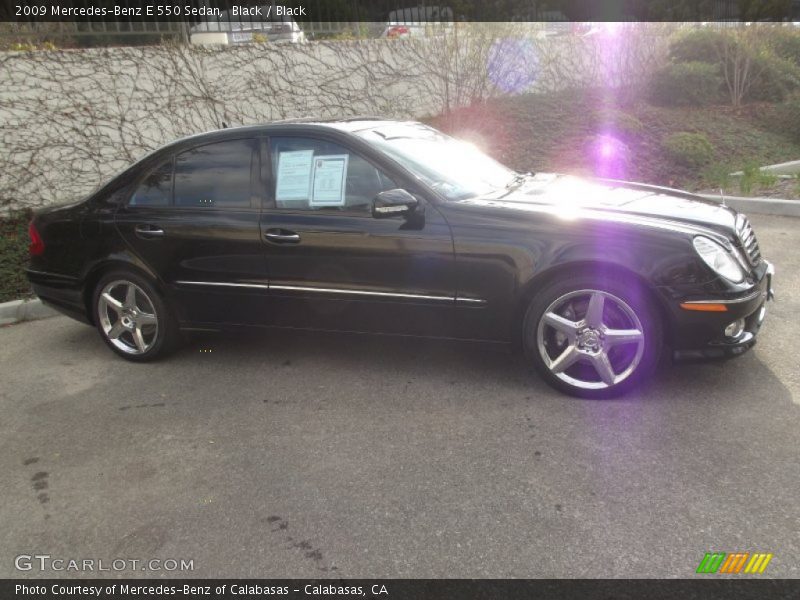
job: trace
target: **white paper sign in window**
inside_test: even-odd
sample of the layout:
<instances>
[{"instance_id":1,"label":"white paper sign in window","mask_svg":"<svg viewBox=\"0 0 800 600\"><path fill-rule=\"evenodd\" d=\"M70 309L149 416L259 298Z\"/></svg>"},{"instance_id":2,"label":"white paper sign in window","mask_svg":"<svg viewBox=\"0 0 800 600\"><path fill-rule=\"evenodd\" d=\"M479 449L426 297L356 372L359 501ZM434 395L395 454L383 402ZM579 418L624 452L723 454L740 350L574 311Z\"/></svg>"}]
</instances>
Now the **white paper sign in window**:
<instances>
[{"instance_id":1,"label":"white paper sign in window","mask_svg":"<svg viewBox=\"0 0 800 600\"><path fill-rule=\"evenodd\" d=\"M277 202L303 200L309 200L311 189L313 162L313 150L301 150L299 151L279 152L277 172L275 198Z\"/></svg>"},{"instance_id":2,"label":"white paper sign in window","mask_svg":"<svg viewBox=\"0 0 800 600\"><path fill-rule=\"evenodd\" d=\"M314 158L314 164L313 187L310 206L317 207L345 206L345 192L346 180L345 176L347 171L349 155L342 154L340 155L322 155Z\"/></svg>"}]
</instances>

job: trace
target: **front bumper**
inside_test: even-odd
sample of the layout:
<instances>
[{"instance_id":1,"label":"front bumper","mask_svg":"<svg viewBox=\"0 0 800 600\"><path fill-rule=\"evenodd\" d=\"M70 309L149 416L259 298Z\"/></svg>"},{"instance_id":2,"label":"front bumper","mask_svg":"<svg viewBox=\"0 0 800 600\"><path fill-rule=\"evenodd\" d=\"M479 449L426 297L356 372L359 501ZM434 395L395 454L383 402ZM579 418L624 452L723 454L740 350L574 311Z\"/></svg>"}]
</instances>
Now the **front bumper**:
<instances>
[{"instance_id":1,"label":"front bumper","mask_svg":"<svg viewBox=\"0 0 800 600\"><path fill-rule=\"evenodd\" d=\"M691 300L683 304L696 305L711 305L724 307L724 311L709 312L690 310L680 310L673 337L673 360L680 361L735 357L745 353L755 345L757 335L764 321L767 310L767 303L774 298L773 282L775 270L771 263L765 260L766 268L760 281L750 290L740 297L732 298L714 298L699 300ZM740 332L732 336L725 335L725 327L740 319L744 321L744 325Z\"/></svg>"}]
</instances>

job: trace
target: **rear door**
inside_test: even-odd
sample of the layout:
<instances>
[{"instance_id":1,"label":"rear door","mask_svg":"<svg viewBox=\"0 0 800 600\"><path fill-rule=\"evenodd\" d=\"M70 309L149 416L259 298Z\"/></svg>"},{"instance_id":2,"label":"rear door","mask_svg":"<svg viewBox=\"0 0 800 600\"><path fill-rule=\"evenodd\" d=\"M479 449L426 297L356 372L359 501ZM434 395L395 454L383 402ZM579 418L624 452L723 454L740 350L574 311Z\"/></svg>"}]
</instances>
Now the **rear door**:
<instances>
[{"instance_id":1,"label":"rear door","mask_svg":"<svg viewBox=\"0 0 800 600\"><path fill-rule=\"evenodd\" d=\"M453 334L455 283L454 275L455 263L450 228L435 206L422 199L418 218L406 219L401 216L379 219L372 218L371 203L378 192L403 186L403 182L339 140L306 134L273 136L269 139L270 167L268 201L261 218L261 230L269 273L274 325L336 330L448 336Z\"/></svg>"},{"instance_id":2,"label":"rear door","mask_svg":"<svg viewBox=\"0 0 800 600\"><path fill-rule=\"evenodd\" d=\"M127 204L116 213L117 227L134 253L153 269L181 312L181 319L197 326L208 324L265 324L268 320L268 280L259 228L260 196L259 139L246 137L203 144L166 157L147 171L136 184Z\"/></svg>"}]
</instances>

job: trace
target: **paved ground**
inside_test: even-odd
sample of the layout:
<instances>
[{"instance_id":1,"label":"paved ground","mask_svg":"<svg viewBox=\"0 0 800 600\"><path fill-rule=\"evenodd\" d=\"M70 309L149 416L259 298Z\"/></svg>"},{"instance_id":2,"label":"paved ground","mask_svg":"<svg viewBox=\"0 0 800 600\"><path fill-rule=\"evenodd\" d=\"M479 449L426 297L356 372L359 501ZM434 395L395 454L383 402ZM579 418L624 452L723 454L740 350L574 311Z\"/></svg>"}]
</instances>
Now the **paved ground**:
<instances>
[{"instance_id":1,"label":"paved ground","mask_svg":"<svg viewBox=\"0 0 800 600\"><path fill-rule=\"evenodd\" d=\"M165 362L134 367L111 355L93 330L63 317L0 328L0 577L14 576L14 556L43 553L60 558L194 559L194 576L439 577L691 576L706 550L774 552L768 576L800 577L800 467L800 375L796 350L800 334L800 220L753 217L764 252L777 264L779 301L773 304L757 349L734 362L663 368L651 386L621 401L577 401L555 394L506 351L476 345L303 334L273 334L254 339L207 337Z\"/></svg>"}]
</instances>

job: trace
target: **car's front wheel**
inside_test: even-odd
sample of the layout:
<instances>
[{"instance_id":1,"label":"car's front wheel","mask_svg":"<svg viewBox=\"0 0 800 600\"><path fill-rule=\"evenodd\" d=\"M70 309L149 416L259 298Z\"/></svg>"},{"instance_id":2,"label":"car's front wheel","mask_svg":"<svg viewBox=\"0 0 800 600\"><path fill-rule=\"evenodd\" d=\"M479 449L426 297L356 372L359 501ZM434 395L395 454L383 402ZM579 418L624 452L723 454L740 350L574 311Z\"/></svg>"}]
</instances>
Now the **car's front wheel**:
<instances>
[{"instance_id":1,"label":"car's front wheel","mask_svg":"<svg viewBox=\"0 0 800 600\"><path fill-rule=\"evenodd\" d=\"M177 327L164 301L153 286L144 278L134 273L122 272L114 272L102 277L95 288L93 303L97 328L104 340L114 352L130 361L147 361L162 355L173 348L178 338Z\"/></svg>"},{"instance_id":2,"label":"car's front wheel","mask_svg":"<svg viewBox=\"0 0 800 600\"><path fill-rule=\"evenodd\" d=\"M660 317L652 305L649 295L636 284L623 279L582 275L553 281L537 294L529 306L524 321L524 342L526 355L547 382L554 387L571 395L587 398L608 398L623 394L652 375L657 364L662 344L662 327Z\"/></svg>"}]
</instances>

